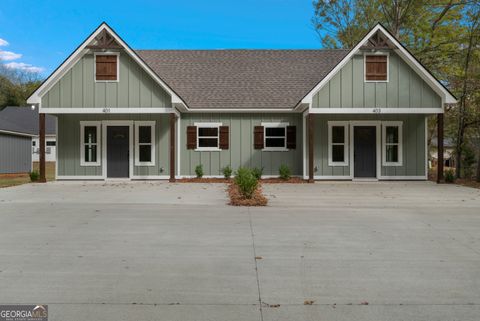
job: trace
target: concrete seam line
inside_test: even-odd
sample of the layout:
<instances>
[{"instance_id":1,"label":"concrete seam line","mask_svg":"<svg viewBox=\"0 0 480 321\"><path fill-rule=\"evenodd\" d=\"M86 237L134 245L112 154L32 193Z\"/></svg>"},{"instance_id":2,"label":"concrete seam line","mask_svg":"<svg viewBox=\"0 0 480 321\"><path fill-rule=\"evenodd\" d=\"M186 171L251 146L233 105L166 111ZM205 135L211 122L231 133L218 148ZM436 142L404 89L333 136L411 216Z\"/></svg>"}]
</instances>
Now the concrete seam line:
<instances>
[{"instance_id":1,"label":"concrete seam line","mask_svg":"<svg viewBox=\"0 0 480 321\"><path fill-rule=\"evenodd\" d=\"M253 227L251 213L250 208L247 208L248 212L249 222L252 240L253 256L253 261L254 259L256 277L258 293L259 308L260 312L261 321L263 321L263 314L262 303L260 285L259 279L258 268L257 258L255 244L254 232Z\"/></svg>"}]
</instances>

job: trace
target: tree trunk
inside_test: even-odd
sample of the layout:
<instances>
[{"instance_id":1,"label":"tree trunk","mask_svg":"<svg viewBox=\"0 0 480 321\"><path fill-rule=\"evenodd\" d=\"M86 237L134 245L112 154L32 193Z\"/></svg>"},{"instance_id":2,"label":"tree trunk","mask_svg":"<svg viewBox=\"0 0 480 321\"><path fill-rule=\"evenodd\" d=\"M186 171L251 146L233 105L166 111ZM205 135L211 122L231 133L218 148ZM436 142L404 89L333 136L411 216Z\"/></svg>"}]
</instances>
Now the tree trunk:
<instances>
[{"instance_id":1,"label":"tree trunk","mask_svg":"<svg viewBox=\"0 0 480 321\"><path fill-rule=\"evenodd\" d=\"M479 147L478 153L477 164L476 177L476 181L479 182L480 182L480 149Z\"/></svg>"},{"instance_id":2,"label":"tree trunk","mask_svg":"<svg viewBox=\"0 0 480 321\"><path fill-rule=\"evenodd\" d=\"M473 42L474 42L475 31L478 19L472 25L469 36L468 46L466 49L466 55L464 65L463 75L462 94L460 100L459 112L458 119L457 140L456 149L456 177L459 178L461 177L462 162L462 155L464 139L465 131L466 123L465 125L466 109L466 101L468 90L468 74L472 51L474 46Z\"/></svg>"}]
</instances>

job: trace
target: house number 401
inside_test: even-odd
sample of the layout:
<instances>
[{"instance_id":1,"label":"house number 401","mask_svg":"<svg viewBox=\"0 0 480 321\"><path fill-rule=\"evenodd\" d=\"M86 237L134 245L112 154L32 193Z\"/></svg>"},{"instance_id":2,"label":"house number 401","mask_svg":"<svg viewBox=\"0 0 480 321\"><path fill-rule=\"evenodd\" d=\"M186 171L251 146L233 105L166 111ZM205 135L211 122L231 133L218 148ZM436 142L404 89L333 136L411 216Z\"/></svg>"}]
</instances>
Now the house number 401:
<instances>
[{"instance_id":1,"label":"house number 401","mask_svg":"<svg viewBox=\"0 0 480 321\"><path fill-rule=\"evenodd\" d=\"M373 111L373 113L381 113L381 108L374 108Z\"/></svg>"},{"instance_id":2,"label":"house number 401","mask_svg":"<svg viewBox=\"0 0 480 321\"><path fill-rule=\"evenodd\" d=\"M110 113L110 108L103 108L102 112L103 111L105 113Z\"/></svg>"}]
</instances>

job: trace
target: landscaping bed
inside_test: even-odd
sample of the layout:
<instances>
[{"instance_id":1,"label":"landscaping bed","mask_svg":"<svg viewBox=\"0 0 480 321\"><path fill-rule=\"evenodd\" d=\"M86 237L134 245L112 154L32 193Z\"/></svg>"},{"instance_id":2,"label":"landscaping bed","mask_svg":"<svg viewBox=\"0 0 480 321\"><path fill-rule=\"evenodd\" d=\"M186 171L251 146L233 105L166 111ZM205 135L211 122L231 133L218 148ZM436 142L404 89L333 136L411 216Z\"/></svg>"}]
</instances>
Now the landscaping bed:
<instances>
[{"instance_id":1,"label":"landscaping bed","mask_svg":"<svg viewBox=\"0 0 480 321\"><path fill-rule=\"evenodd\" d=\"M176 182L185 183L227 183L231 182L231 179L219 178L206 178L204 177L200 178L197 177L193 178L184 178L176 180Z\"/></svg>"},{"instance_id":2,"label":"landscaping bed","mask_svg":"<svg viewBox=\"0 0 480 321\"><path fill-rule=\"evenodd\" d=\"M268 184L285 183L299 184L308 183L308 180L305 180L299 177L291 177L288 179L283 179L279 177L274 177L276 178L271 178L261 179L261 182L264 183Z\"/></svg>"},{"instance_id":3,"label":"landscaping bed","mask_svg":"<svg viewBox=\"0 0 480 321\"><path fill-rule=\"evenodd\" d=\"M236 206L266 206L269 200L263 195L262 191L261 186L257 187L251 198L247 198L243 196L238 185L232 182L228 187L228 192L230 199L229 205Z\"/></svg>"}]
</instances>

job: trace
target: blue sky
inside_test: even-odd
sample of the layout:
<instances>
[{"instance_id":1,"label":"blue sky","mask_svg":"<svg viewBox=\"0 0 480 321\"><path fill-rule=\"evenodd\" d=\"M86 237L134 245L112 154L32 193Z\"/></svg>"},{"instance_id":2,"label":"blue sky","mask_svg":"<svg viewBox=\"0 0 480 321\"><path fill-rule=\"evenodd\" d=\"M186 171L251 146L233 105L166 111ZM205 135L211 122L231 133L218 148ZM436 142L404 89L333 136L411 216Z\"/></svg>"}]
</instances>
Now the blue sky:
<instances>
[{"instance_id":1,"label":"blue sky","mask_svg":"<svg viewBox=\"0 0 480 321\"><path fill-rule=\"evenodd\" d=\"M0 57L10 58L3 63L11 63L20 68L41 68L44 77L51 72L104 20L134 49L196 49L265 48L277 49L300 48L308 49L320 47L320 41L311 24L313 9L312 0L254 0L232 1L224 0L130 1L98 1L84 0L79 4L75 1L41 0L3 0L0 9Z\"/></svg>"}]
</instances>

